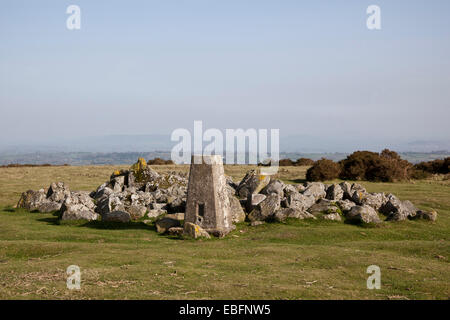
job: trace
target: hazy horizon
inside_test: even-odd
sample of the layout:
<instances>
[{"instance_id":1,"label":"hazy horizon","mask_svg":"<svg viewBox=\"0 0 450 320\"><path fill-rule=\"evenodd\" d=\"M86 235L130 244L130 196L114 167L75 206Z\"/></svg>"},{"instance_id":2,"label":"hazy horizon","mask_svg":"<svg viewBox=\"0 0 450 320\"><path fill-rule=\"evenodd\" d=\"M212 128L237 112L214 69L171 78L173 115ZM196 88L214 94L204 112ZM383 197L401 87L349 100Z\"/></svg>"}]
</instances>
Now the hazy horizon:
<instances>
[{"instance_id":1,"label":"hazy horizon","mask_svg":"<svg viewBox=\"0 0 450 320\"><path fill-rule=\"evenodd\" d=\"M31 1L5 0L0 3L0 104L4 132L0 138L0 149L29 144L36 147L64 144L93 137L155 135L167 135L177 128L192 129L194 120L202 120L206 128L280 129L281 143L289 146L292 136L303 137L291 148L310 149L315 147L329 151L404 146L418 141L450 143L450 62L450 25L448 1L307 1L229 1L215 2L199 0L185 2L165 1ZM366 8L372 3L381 7L382 30L366 29ZM81 30L68 30L66 8L73 3L81 7Z\"/></svg>"}]
</instances>

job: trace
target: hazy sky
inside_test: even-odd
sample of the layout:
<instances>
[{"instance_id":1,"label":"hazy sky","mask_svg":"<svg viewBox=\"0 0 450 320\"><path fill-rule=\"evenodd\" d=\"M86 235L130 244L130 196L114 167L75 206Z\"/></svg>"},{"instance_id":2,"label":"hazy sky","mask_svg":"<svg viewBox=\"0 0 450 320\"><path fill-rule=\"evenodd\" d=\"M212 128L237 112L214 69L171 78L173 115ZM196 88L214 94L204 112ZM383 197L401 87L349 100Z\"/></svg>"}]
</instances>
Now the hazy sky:
<instances>
[{"instance_id":1,"label":"hazy sky","mask_svg":"<svg viewBox=\"0 0 450 320\"><path fill-rule=\"evenodd\" d=\"M206 128L279 128L282 136L296 134L322 138L341 136L343 140L380 141L430 139L449 139L450 132L450 1L376 0L315 1L285 0L203 0L115 1L107 0L35 1L1 0L0 6L0 99L2 132L0 146L28 140L43 143L52 139L117 134L142 134L169 133L180 127L192 129L194 120L203 120ZM377 32L366 28L366 8L372 4L380 5L382 29ZM66 27L66 9L71 3L81 7L81 30L69 31Z\"/></svg>"}]
</instances>

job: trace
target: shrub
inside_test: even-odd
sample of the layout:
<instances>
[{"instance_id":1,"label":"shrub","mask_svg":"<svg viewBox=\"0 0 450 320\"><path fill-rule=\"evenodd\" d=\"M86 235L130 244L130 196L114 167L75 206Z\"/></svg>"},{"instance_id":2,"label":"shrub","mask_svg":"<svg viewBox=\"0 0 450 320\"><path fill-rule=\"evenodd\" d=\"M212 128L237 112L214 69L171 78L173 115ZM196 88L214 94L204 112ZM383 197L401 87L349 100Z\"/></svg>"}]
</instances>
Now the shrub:
<instances>
[{"instance_id":1,"label":"shrub","mask_svg":"<svg viewBox=\"0 0 450 320\"><path fill-rule=\"evenodd\" d=\"M377 162L379 162L380 158L378 153L366 151L356 151L350 155L345 159L340 161L341 166L342 170L340 175L342 179L357 180L366 180L366 173L370 167L377 166Z\"/></svg>"},{"instance_id":2,"label":"shrub","mask_svg":"<svg viewBox=\"0 0 450 320\"><path fill-rule=\"evenodd\" d=\"M412 169L409 172L409 177L416 180L426 179L430 177L431 177L431 173L430 173L426 171L414 168L410 168Z\"/></svg>"},{"instance_id":3,"label":"shrub","mask_svg":"<svg viewBox=\"0 0 450 320\"><path fill-rule=\"evenodd\" d=\"M295 163L296 166L310 166L314 165L314 161L312 159L306 158L299 158Z\"/></svg>"},{"instance_id":4,"label":"shrub","mask_svg":"<svg viewBox=\"0 0 450 320\"><path fill-rule=\"evenodd\" d=\"M279 160L279 166L294 166L294 162L290 159L283 159Z\"/></svg>"},{"instance_id":5,"label":"shrub","mask_svg":"<svg viewBox=\"0 0 450 320\"><path fill-rule=\"evenodd\" d=\"M148 165L171 165L175 163L171 160L165 160L158 157L152 160L148 160Z\"/></svg>"},{"instance_id":6,"label":"shrub","mask_svg":"<svg viewBox=\"0 0 450 320\"><path fill-rule=\"evenodd\" d=\"M342 168L340 176L343 179L391 182L405 180L409 178L410 170L412 168L412 164L407 161L402 159L396 152L385 149L380 154L368 151L358 151L351 154L346 159L339 161Z\"/></svg>"},{"instance_id":7,"label":"shrub","mask_svg":"<svg viewBox=\"0 0 450 320\"><path fill-rule=\"evenodd\" d=\"M419 170L421 170L430 174L446 174L450 173L450 157L448 157L444 159L438 159L433 161L423 162L419 163L414 166L414 169Z\"/></svg>"},{"instance_id":8,"label":"shrub","mask_svg":"<svg viewBox=\"0 0 450 320\"><path fill-rule=\"evenodd\" d=\"M340 165L329 159L322 158L322 159L315 162L313 166L308 169L306 173L306 179L309 181L319 181L332 180L338 178L340 173L341 169Z\"/></svg>"}]
</instances>

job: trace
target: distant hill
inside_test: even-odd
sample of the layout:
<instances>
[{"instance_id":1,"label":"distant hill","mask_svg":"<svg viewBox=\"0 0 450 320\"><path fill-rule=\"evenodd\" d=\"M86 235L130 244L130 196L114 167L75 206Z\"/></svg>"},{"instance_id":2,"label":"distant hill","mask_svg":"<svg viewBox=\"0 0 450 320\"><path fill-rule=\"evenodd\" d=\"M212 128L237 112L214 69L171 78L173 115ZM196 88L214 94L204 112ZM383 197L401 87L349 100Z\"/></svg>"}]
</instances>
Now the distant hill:
<instances>
[{"instance_id":1,"label":"distant hill","mask_svg":"<svg viewBox=\"0 0 450 320\"><path fill-rule=\"evenodd\" d=\"M74 165L84 165L133 164L140 156L147 160L158 157L166 160L170 159L170 152L166 151L153 151L151 152L113 152L109 153L91 152L58 152L54 153L48 152L41 152L22 154L0 154L0 165L15 164L44 164L61 165L65 164ZM289 158L293 160L300 158L309 158L315 160L326 158L336 161L344 159L349 153L299 153L291 152L279 154L281 159ZM445 158L450 156L450 152L444 151L442 152L423 153L407 152L400 152L401 157L413 163Z\"/></svg>"},{"instance_id":2,"label":"distant hill","mask_svg":"<svg viewBox=\"0 0 450 320\"><path fill-rule=\"evenodd\" d=\"M170 135L158 134L151 135L114 135L66 139L55 138L45 144L39 143L30 139L29 143L19 142L11 146L0 145L0 165L15 163L43 164L47 163L51 164L90 165L115 164L130 164L135 162L138 157L143 157L147 159L158 157L165 159L170 159L170 151L176 143L170 140ZM323 157L337 161L346 157L349 153L359 150L380 151L385 148L399 152L403 158L414 163L448 157L450 151L435 151L439 150L450 150L450 141L415 141L403 143L379 144L373 141L369 142L356 139L343 140L342 136L322 138L296 135L280 137L280 158L289 158L294 160L303 157L315 160Z\"/></svg>"}]
</instances>

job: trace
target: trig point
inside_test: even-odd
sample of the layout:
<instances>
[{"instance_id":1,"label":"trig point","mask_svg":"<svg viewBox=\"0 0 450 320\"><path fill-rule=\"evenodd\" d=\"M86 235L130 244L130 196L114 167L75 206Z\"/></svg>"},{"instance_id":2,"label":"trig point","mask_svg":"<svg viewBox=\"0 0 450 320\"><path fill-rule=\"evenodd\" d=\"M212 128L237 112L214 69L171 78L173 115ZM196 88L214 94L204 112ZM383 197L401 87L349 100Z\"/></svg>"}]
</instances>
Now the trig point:
<instances>
[{"instance_id":1,"label":"trig point","mask_svg":"<svg viewBox=\"0 0 450 320\"><path fill-rule=\"evenodd\" d=\"M230 203L227 192L222 159L220 155L203 156L201 155L193 155L190 167L185 218L185 222L190 222L196 224L210 233L221 236L226 234L232 230L232 224Z\"/></svg>"}]
</instances>

